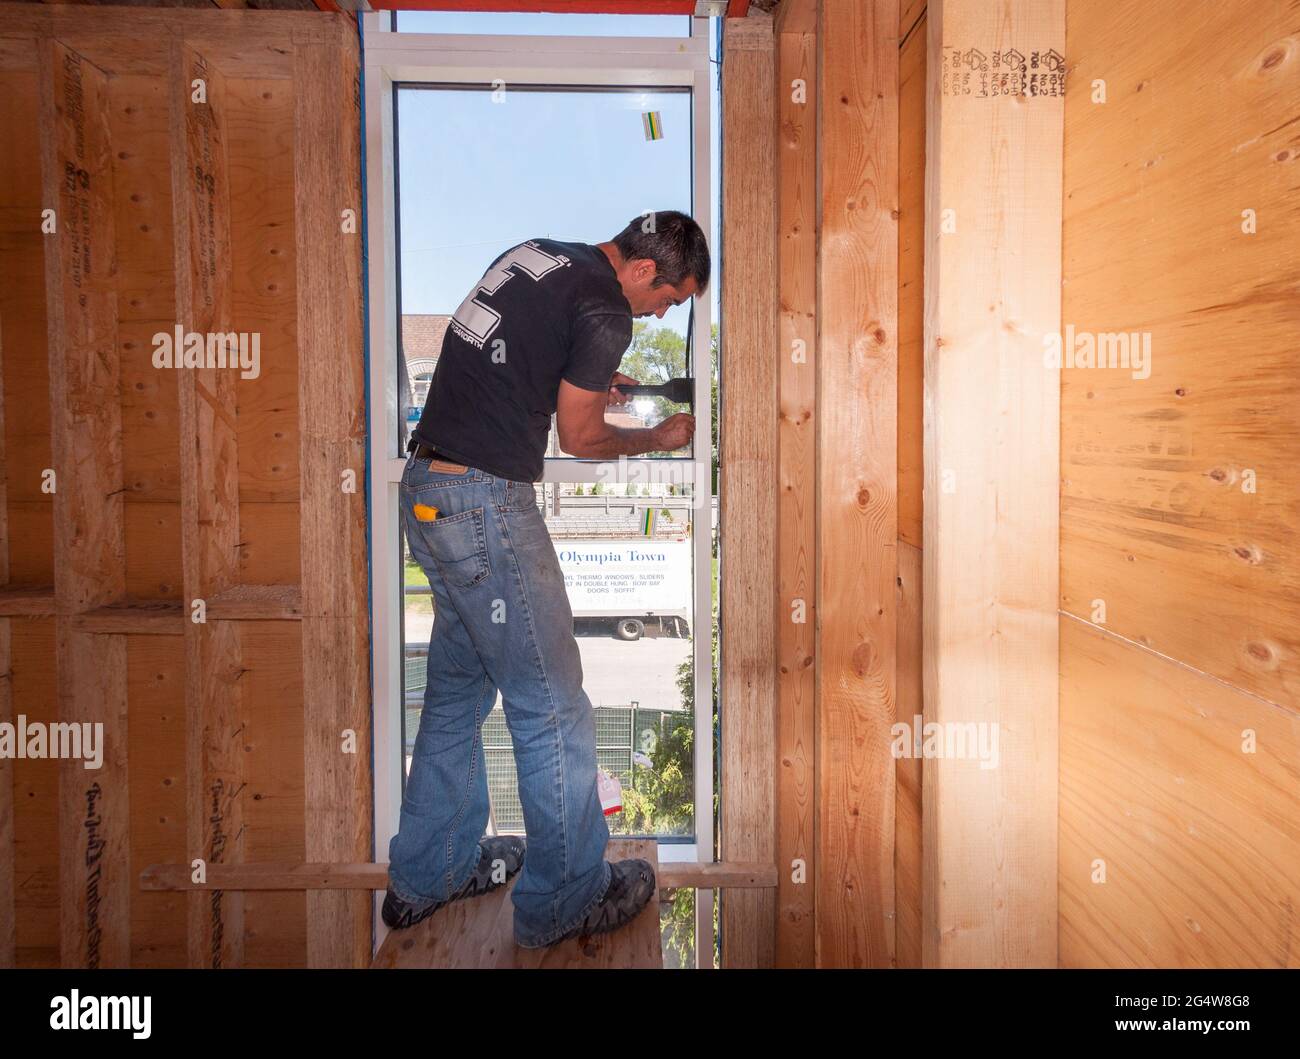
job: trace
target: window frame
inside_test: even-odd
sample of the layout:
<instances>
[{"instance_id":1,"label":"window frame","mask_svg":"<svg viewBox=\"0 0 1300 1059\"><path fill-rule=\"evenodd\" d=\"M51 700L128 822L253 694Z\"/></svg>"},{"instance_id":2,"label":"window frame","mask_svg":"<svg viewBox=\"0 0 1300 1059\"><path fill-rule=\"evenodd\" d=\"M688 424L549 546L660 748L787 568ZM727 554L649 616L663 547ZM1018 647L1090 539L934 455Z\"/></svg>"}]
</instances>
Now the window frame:
<instances>
[{"instance_id":1,"label":"window frame","mask_svg":"<svg viewBox=\"0 0 1300 1059\"><path fill-rule=\"evenodd\" d=\"M403 607L398 488L406 460L398 455L398 259L394 87L414 83L490 83L497 77L516 84L660 87L686 87L692 91L692 213L707 231L712 217L709 19L692 18L692 37L580 37L397 33L387 12L362 13L368 276L369 423L368 482L370 525L375 849L384 857L399 824L402 791ZM711 468L711 297L694 297L689 363L694 373L696 428L691 457L643 458L603 461L547 456L544 482L671 482L690 485L694 568L695 750L694 840L660 839L659 861L713 863L714 733L712 719L712 524L714 503ZM700 889L696 901L696 954L701 966L712 967L714 891ZM382 893L373 903L377 943L388 933L379 915Z\"/></svg>"}]
</instances>

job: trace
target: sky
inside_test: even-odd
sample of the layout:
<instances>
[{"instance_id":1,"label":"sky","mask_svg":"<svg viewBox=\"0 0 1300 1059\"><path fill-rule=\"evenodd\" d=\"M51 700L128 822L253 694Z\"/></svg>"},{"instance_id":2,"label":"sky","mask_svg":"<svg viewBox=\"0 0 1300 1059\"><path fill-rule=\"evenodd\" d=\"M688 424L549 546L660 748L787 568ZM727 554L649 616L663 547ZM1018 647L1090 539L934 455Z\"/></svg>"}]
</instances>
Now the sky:
<instances>
[{"instance_id":1,"label":"sky","mask_svg":"<svg viewBox=\"0 0 1300 1059\"><path fill-rule=\"evenodd\" d=\"M676 209L690 213L691 117L689 92L652 88L630 91L532 89L507 85L504 93L464 88L400 88L397 105L402 313L452 313L497 255L517 242L540 236L593 243L608 239L646 209ZM402 12L398 30L423 32L659 36L686 36L688 19L681 17ZM717 270L717 78L711 91L714 219L707 228ZM661 114L663 139L645 140L642 116L647 110ZM658 324L685 332L688 309L684 306L669 311ZM710 19L711 54L716 54L716 19ZM718 283L709 284L716 321Z\"/></svg>"}]
</instances>

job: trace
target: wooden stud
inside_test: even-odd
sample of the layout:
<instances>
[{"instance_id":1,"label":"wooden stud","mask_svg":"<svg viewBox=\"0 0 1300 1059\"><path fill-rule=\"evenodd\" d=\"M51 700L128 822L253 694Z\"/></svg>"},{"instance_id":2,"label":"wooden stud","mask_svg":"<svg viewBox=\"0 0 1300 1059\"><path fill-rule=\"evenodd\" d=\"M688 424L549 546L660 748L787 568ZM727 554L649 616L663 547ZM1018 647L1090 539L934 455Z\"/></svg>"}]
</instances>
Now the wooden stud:
<instances>
[{"instance_id":1,"label":"wooden stud","mask_svg":"<svg viewBox=\"0 0 1300 1059\"><path fill-rule=\"evenodd\" d=\"M923 870L922 761L911 753L896 762L896 782L894 850L896 930L895 964L899 967L918 968L922 966L922 880ZM914 731L923 713L922 671L922 551L901 539L898 544L897 632L897 718Z\"/></svg>"},{"instance_id":2,"label":"wooden stud","mask_svg":"<svg viewBox=\"0 0 1300 1059\"><path fill-rule=\"evenodd\" d=\"M108 133L106 75L56 41L42 48L42 158L46 195L55 204L58 234L47 241L46 265L53 467L58 475L54 503L55 592L59 610L68 615L117 599L124 591L124 554L121 475L121 429L117 339L112 171Z\"/></svg>"},{"instance_id":3,"label":"wooden stud","mask_svg":"<svg viewBox=\"0 0 1300 1059\"><path fill-rule=\"evenodd\" d=\"M922 547L923 411L924 230L926 66L927 39L923 8L920 23L900 26L900 32L911 31L900 44L899 93L899 246L898 336L899 350L897 430L898 460L898 514L899 538L918 549Z\"/></svg>"},{"instance_id":4,"label":"wooden stud","mask_svg":"<svg viewBox=\"0 0 1300 1059\"><path fill-rule=\"evenodd\" d=\"M775 853L775 740L776 547L775 518L755 516L755 512L777 512L777 348L775 148L774 43L770 19L729 22L724 37L722 124L724 129L722 171L724 211L722 291L720 469L720 544L724 574L720 586L721 851L724 859L773 861ZM770 892L723 893L721 898L722 962L725 967L770 967L775 957L775 899Z\"/></svg>"},{"instance_id":5,"label":"wooden stud","mask_svg":"<svg viewBox=\"0 0 1300 1059\"><path fill-rule=\"evenodd\" d=\"M890 728L894 721L897 551L896 466L898 95L898 0L823 0L820 26L821 218L818 287L818 720L817 929L819 966L888 967L894 957L894 870L895 761L890 753Z\"/></svg>"},{"instance_id":6,"label":"wooden stud","mask_svg":"<svg viewBox=\"0 0 1300 1059\"><path fill-rule=\"evenodd\" d=\"M775 963L777 967L815 967L815 792L814 634L817 617L814 577L816 494L816 307L817 57L815 32L787 33L778 35L776 80L779 315L778 376L780 410L778 444L779 476L777 554L777 679L776 862L784 867L778 879Z\"/></svg>"},{"instance_id":7,"label":"wooden stud","mask_svg":"<svg viewBox=\"0 0 1300 1059\"><path fill-rule=\"evenodd\" d=\"M73 616L122 596L125 574L113 175L109 138L107 76L60 41L42 43L40 72L45 123L42 138L43 183L49 200L56 203L58 234L48 241L46 259L52 447L58 484L54 497L54 532L57 687L61 728L77 756L59 760L60 963L65 967L129 967L129 815L125 750L125 657L121 638L94 639L71 628ZM89 749L71 739L97 732L103 767L91 771L81 756Z\"/></svg>"},{"instance_id":8,"label":"wooden stud","mask_svg":"<svg viewBox=\"0 0 1300 1059\"><path fill-rule=\"evenodd\" d=\"M237 631L221 619L195 622L194 601L207 602L235 584L238 577L238 476L235 386L231 368L205 367L178 370L183 568L187 670L187 836L191 858L210 864L242 860L242 757L237 734L241 728L240 664ZM230 290L231 263L223 75L197 49L174 41L171 54L173 167L172 190L177 319L187 333L224 333L233 330ZM188 906L188 947L191 966L220 967L241 966L243 950L243 895L215 892L207 897L193 896Z\"/></svg>"},{"instance_id":9,"label":"wooden stud","mask_svg":"<svg viewBox=\"0 0 1300 1059\"><path fill-rule=\"evenodd\" d=\"M945 732L986 733L985 750L998 735L996 768L972 751L954 759L927 756L923 764L924 843L923 954L925 966L1054 966L1057 958L1056 890L1058 374L1044 365L1045 338L1060 328L1060 239L1063 96L1049 69L1064 53L1064 0L932 0L929 4L925 293L924 717ZM1019 71L984 81L977 56L1024 55L1026 85L1020 94L980 95L984 85L1021 85Z\"/></svg>"},{"instance_id":10,"label":"wooden stud","mask_svg":"<svg viewBox=\"0 0 1300 1059\"><path fill-rule=\"evenodd\" d=\"M303 46L295 54L295 84L313 86L296 94L294 155L297 211L299 419L300 423L303 692L308 709L304 729L307 859L331 861L366 857L370 846L371 759L366 594L364 403L361 307L355 293L361 286L361 236L344 230L343 210L361 211L359 145L354 130L359 127L359 64L355 48ZM307 896L307 964L313 967L352 966L371 949L371 906L364 896L320 891Z\"/></svg>"},{"instance_id":11,"label":"wooden stud","mask_svg":"<svg viewBox=\"0 0 1300 1059\"><path fill-rule=\"evenodd\" d=\"M815 35L817 28L817 12L818 0L782 0L776 10L774 20L774 30L778 37L782 35Z\"/></svg>"},{"instance_id":12,"label":"wooden stud","mask_svg":"<svg viewBox=\"0 0 1300 1059\"><path fill-rule=\"evenodd\" d=\"M906 4L901 13L899 75L899 235L897 438L898 452L898 510L897 717L912 730L923 713L921 648L923 416L923 291L926 69L927 40L924 5ZM921 967L922 833L922 771L920 759L910 755L898 759L896 776L895 859L896 966Z\"/></svg>"}]
</instances>

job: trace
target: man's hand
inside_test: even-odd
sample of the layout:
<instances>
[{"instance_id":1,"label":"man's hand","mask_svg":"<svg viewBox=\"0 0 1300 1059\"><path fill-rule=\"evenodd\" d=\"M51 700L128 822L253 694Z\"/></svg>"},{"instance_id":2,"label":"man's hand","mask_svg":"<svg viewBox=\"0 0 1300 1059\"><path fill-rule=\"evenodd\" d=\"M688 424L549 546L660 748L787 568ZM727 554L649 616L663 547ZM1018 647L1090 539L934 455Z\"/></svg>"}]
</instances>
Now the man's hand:
<instances>
[{"instance_id":1,"label":"man's hand","mask_svg":"<svg viewBox=\"0 0 1300 1059\"><path fill-rule=\"evenodd\" d=\"M675 413L664 420L652 429L659 451L674 451L684 447L692 440L695 430L695 417L687 413Z\"/></svg>"},{"instance_id":2,"label":"man's hand","mask_svg":"<svg viewBox=\"0 0 1300 1059\"><path fill-rule=\"evenodd\" d=\"M619 384L625 384L638 385L638 381L622 373L616 371L612 376L609 393L609 404L625 405L633 399L631 395L625 393L615 388Z\"/></svg>"}]
</instances>

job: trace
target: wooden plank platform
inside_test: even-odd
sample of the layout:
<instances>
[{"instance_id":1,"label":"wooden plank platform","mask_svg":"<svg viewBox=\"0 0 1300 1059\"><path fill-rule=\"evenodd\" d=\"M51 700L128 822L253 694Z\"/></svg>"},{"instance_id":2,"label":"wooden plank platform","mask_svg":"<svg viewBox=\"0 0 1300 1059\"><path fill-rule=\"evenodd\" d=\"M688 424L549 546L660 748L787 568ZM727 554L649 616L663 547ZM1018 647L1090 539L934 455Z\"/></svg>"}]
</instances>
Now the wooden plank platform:
<instances>
[{"instance_id":1,"label":"wooden plank platform","mask_svg":"<svg viewBox=\"0 0 1300 1059\"><path fill-rule=\"evenodd\" d=\"M561 969L662 968L658 895L652 898L635 921L609 934L571 940L541 949L521 949L513 941L513 904L509 896L518 875L507 886L484 896L454 902L413 927L389 933L372 962L372 968L544 968ZM607 861L642 858L657 867L657 843L652 840L611 839L606 851Z\"/></svg>"},{"instance_id":2,"label":"wooden plank platform","mask_svg":"<svg viewBox=\"0 0 1300 1059\"><path fill-rule=\"evenodd\" d=\"M205 883L193 883L190 863L154 863L141 870L139 881L140 889L148 891L202 889L215 890L248 890L387 889L388 865L384 863L286 862L208 864ZM660 864L656 872L659 889L693 888L697 889L776 888L779 879L775 865L746 862L709 862L671 861Z\"/></svg>"}]
</instances>

